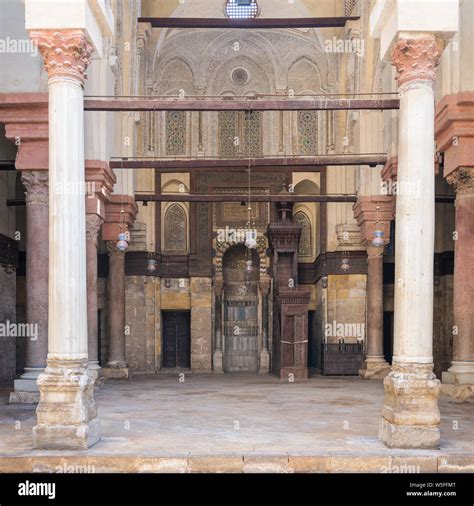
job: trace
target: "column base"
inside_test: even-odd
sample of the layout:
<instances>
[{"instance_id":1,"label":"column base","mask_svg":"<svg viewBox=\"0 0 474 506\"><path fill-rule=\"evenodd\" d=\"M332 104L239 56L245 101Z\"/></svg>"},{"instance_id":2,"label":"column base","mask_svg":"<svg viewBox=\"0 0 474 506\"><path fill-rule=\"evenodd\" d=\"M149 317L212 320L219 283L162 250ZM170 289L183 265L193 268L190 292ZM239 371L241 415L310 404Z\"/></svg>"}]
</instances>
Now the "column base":
<instances>
[{"instance_id":1,"label":"column base","mask_svg":"<svg viewBox=\"0 0 474 506\"><path fill-rule=\"evenodd\" d=\"M440 442L440 432L437 427L427 426L401 425L393 424L382 418L379 428L379 438L388 448L415 449L434 449L439 448Z\"/></svg>"},{"instance_id":2,"label":"column base","mask_svg":"<svg viewBox=\"0 0 474 506\"><path fill-rule=\"evenodd\" d=\"M35 392L20 390L16 391L10 392L9 399L9 404L38 404L40 399L40 395L39 391Z\"/></svg>"},{"instance_id":3,"label":"column base","mask_svg":"<svg viewBox=\"0 0 474 506\"><path fill-rule=\"evenodd\" d=\"M385 395L383 411L383 417L379 432L379 439L390 448L438 448L440 443L440 434L439 430L440 414L438 407L438 398L441 384L434 374L432 364L408 363L393 363L391 372L385 377L384 382Z\"/></svg>"},{"instance_id":4,"label":"column base","mask_svg":"<svg viewBox=\"0 0 474 506\"><path fill-rule=\"evenodd\" d=\"M33 428L33 436L34 448L39 449L68 450L86 450L92 446L100 440L100 421L96 418L87 423L76 425L52 425L38 425Z\"/></svg>"},{"instance_id":5,"label":"column base","mask_svg":"<svg viewBox=\"0 0 474 506\"><path fill-rule=\"evenodd\" d=\"M39 376L44 370L44 368L25 368L25 372L19 378L14 380L14 391L10 393L9 400L9 404L17 404L21 403L30 404L36 404L39 402L40 396L37 380Z\"/></svg>"},{"instance_id":6,"label":"column base","mask_svg":"<svg viewBox=\"0 0 474 506\"><path fill-rule=\"evenodd\" d=\"M389 374L391 370L391 366L386 361L383 357L367 357L364 361L359 371L359 376L364 379L383 379Z\"/></svg>"},{"instance_id":7,"label":"column base","mask_svg":"<svg viewBox=\"0 0 474 506\"><path fill-rule=\"evenodd\" d=\"M452 365L449 370L442 373L442 379L441 392L443 397L453 402L474 402L474 362L469 362L453 361Z\"/></svg>"},{"instance_id":8,"label":"column base","mask_svg":"<svg viewBox=\"0 0 474 506\"><path fill-rule=\"evenodd\" d=\"M88 368L91 370L95 370L97 371L101 369L101 368L98 361L90 361L88 364Z\"/></svg>"},{"instance_id":9,"label":"column base","mask_svg":"<svg viewBox=\"0 0 474 506\"><path fill-rule=\"evenodd\" d=\"M103 376L102 375L102 369L99 364L97 360L93 362L89 362L88 364L88 368L92 375L93 375L94 381L94 385L99 387L103 384L104 380Z\"/></svg>"},{"instance_id":10,"label":"column base","mask_svg":"<svg viewBox=\"0 0 474 506\"><path fill-rule=\"evenodd\" d=\"M40 400L37 410L38 423L33 429L33 440L35 449L76 450L84 450L96 443L100 438L100 423L97 417L97 410L93 396L94 379L87 367L87 361L74 360L68 361L48 360L48 364L44 372L38 377L38 384L40 392Z\"/></svg>"},{"instance_id":11,"label":"column base","mask_svg":"<svg viewBox=\"0 0 474 506\"><path fill-rule=\"evenodd\" d=\"M106 380L111 379L129 379L130 377L129 372L129 368L125 362L109 362L106 367L101 369L101 377Z\"/></svg>"},{"instance_id":12,"label":"column base","mask_svg":"<svg viewBox=\"0 0 474 506\"><path fill-rule=\"evenodd\" d=\"M213 372L217 374L222 374L224 373L223 368L223 354L221 350L215 350L213 356Z\"/></svg>"},{"instance_id":13,"label":"column base","mask_svg":"<svg viewBox=\"0 0 474 506\"><path fill-rule=\"evenodd\" d=\"M259 368L258 373L261 374L268 374L270 371L270 357L269 353L267 349L263 349L260 353L259 362Z\"/></svg>"}]
</instances>

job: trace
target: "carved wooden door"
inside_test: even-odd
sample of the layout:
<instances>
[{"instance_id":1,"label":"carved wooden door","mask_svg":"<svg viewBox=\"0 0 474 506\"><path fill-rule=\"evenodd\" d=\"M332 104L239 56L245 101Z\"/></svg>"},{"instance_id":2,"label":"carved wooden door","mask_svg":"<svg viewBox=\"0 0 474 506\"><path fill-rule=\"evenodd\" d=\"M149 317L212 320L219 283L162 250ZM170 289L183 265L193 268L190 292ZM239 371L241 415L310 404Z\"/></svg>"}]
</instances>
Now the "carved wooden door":
<instances>
[{"instance_id":1,"label":"carved wooden door","mask_svg":"<svg viewBox=\"0 0 474 506\"><path fill-rule=\"evenodd\" d=\"M190 313L186 311L177 312L165 311L162 313L163 321L163 368L190 368Z\"/></svg>"}]
</instances>

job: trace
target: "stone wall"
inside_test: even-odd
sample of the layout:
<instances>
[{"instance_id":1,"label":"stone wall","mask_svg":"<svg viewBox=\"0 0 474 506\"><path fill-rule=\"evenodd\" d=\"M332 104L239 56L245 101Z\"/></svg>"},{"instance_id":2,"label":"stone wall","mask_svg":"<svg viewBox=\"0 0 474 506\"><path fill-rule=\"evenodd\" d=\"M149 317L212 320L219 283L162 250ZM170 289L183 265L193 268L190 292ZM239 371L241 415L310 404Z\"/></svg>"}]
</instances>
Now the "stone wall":
<instances>
[{"instance_id":1,"label":"stone wall","mask_svg":"<svg viewBox=\"0 0 474 506\"><path fill-rule=\"evenodd\" d=\"M126 308L125 320L126 330L125 336L126 346L126 360L132 374L143 373L155 373L160 366L161 347L160 318L160 279L149 276L126 276L125 302Z\"/></svg>"},{"instance_id":2,"label":"stone wall","mask_svg":"<svg viewBox=\"0 0 474 506\"><path fill-rule=\"evenodd\" d=\"M191 278L191 284L190 288L191 298L191 367L194 372L212 372L212 335L213 331L212 316L212 278Z\"/></svg>"},{"instance_id":3,"label":"stone wall","mask_svg":"<svg viewBox=\"0 0 474 506\"><path fill-rule=\"evenodd\" d=\"M363 338L365 338L366 326L366 274L345 274L343 275L328 275L327 302L327 323L330 324L340 324L357 325L357 330L363 330ZM344 338L345 342L352 343L356 343L359 336L346 335ZM328 342L338 342L340 337L335 336L328 338Z\"/></svg>"},{"instance_id":4,"label":"stone wall","mask_svg":"<svg viewBox=\"0 0 474 506\"><path fill-rule=\"evenodd\" d=\"M176 311L191 310L191 366L193 372L212 372L212 335L213 331L212 318L212 278L196 278L164 279L148 276L126 276L126 359L132 374L147 373L156 373L161 369L162 355L161 311Z\"/></svg>"},{"instance_id":5,"label":"stone wall","mask_svg":"<svg viewBox=\"0 0 474 506\"><path fill-rule=\"evenodd\" d=\"M8 274L4 270L0 265L0 323L12 322L16 322L16 273ZM16 373L16 337L0 337L0 381L5 381L14 380ZM17 338L21 340L26 338Z\"/></svg>"}]
</instances>

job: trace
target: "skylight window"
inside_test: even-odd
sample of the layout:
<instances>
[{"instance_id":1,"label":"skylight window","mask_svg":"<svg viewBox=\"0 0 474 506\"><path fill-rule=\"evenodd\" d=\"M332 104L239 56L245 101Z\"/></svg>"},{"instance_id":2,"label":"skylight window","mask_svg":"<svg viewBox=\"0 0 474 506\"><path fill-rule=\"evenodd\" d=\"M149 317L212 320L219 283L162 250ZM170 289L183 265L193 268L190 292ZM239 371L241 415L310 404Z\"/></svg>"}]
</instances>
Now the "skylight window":
<instances>
[{"instance_id":1,"label":"skylight window","mask_svg":"<svg viewBox=\"0 0 474 506\"><path fill-rule=\"evenodd\" d=\"M256 0L227 0L225 11L228 18L233 19L251 19L256 17L258 13L258 5Z\"/></svg>"}]
</instances>

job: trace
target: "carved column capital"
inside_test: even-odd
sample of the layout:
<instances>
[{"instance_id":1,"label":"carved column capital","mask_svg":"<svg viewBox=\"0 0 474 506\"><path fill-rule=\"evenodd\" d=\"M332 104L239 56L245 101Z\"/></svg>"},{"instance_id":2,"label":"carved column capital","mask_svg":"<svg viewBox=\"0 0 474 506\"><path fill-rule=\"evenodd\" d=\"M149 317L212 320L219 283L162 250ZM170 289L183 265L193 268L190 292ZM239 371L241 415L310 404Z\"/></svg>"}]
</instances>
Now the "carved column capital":
<instances>
[{"instance_id":1,"label":"carved column capital","mask_svg":"<svg viewBox=\"0 0 474 506\"><path fill-rule=\"evenodd\" d=\"M125 255L125 252L118 249L116 245L116 241L106 241L106 247L109 254L109 256L121 257Z\"/></svg>"},{"instance_id":2,"label":"carved column capital","mask_svg":"<svg viewBox=\"0 0 474 506\"><path fill-rule=\"evenodd\" d=\"M393 200L391 196L381 195L375 195L373 196L360 196L353 207L354 216L361 231L362 240L365 246L370 247L376 230L381 230L384 234L384 241L386 245L390 240L390 223L394 218Z\"/></svg>"},{"instance_id":3,"label":"carved column capital","mask_svg":"<svg viewBox=\"0 0 474 506\"><path fill-rule=\"evenodd\" d=\"M384 252L384 248L370 245L368 245L367 248L367 254L368 258L372 258L383 257Z\"/></svg>"},{"instance_id":4,"label":"carved column capital","mask_svg":"<svg viewBox=\"0 0 474 506\"><path fill-rule=\"evenodd\" d=\"M443 49L442 42L434 36L417 39L400 39L394 47L392 51L392 65L396 66L397 74L396 78L399 87L414 81L434 81L436 77L436 72Z\"/></svg>"},{"instance_id":5,"label":"carved column capital","mask_svg":"<svg viewBox=\"0 0 474 506\"><path fill-rule=\"evenodd\" d=\"M93 51L93 46L89 43L83 30L77 29L66 29L62 30L34 30L30 31L30 36L33 41L38 47L44 59L44 65L50 79L58 76L74 78L83 84L87 67L90 62L90 57Z\"/></svg>"},{"instance_id":6,"label":"carved column capital","mask_svg":"<svg viewBox=\"0 0 474 506\"><path fill-rule=\"evenodd\" d=\"M22 171L21 176L22 182L26 189L25 196L26 204L41 204L48 205L49 185L48 171Z\"/></svg>"},{"instance_id":7,"label":"carved column capital","mask_svg":"<svg viewBox=\"0 0 474 506\"><path fill-rule=\"evenodd\" d=\"M450 173L446 178L447 182L452 185L455 189L457 195L474 193L474 169L460 168Z\"/></svg>"},{"instance_id":8,"label":"carved column capital","mask_svg":"<svg viewBox=\"0 0 474 506\"><path fill-rule=\"evenodd\" d=\"M86 214L86 236L87 240L96 240L99 231L102 224L104 220L96 214Z\"/></svg>"}]
</instances>

